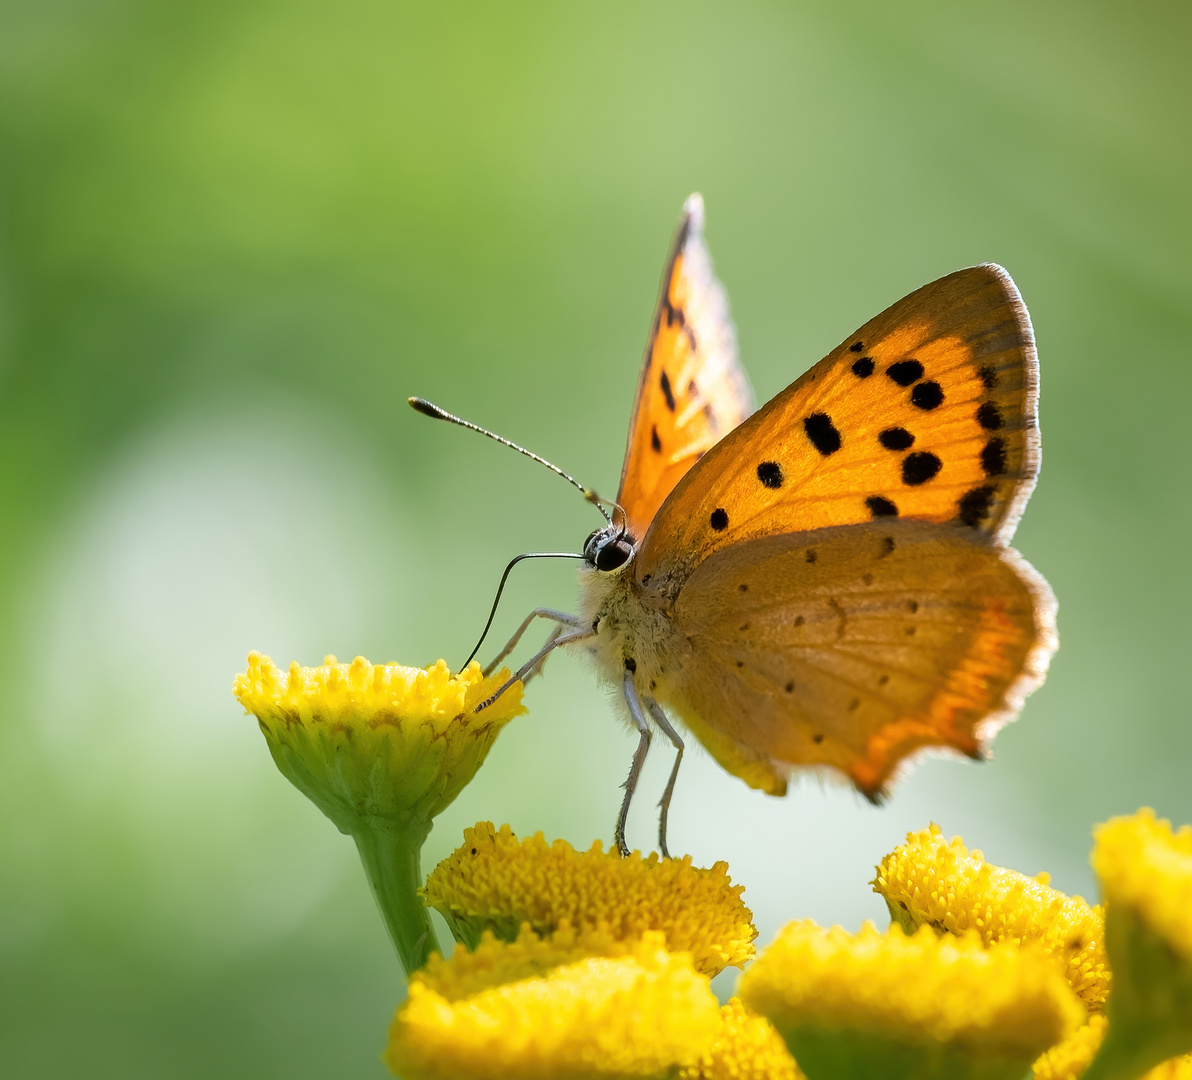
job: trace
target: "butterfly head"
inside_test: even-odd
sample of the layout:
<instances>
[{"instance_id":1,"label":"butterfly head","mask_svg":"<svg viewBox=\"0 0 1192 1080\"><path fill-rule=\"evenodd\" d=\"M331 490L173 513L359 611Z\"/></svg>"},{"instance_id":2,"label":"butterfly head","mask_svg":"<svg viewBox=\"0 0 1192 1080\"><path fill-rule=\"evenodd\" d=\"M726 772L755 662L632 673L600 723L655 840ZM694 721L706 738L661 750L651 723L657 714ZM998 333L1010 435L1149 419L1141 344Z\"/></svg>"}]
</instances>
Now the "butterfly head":
<instances>
[{"instance_id":1,"label":"butterfly head","mask_svg":"<svg viewBox=\"0 0 1192 1080\"><path fill-rule=\"evenodd\" d=\"M607 572L615 571L627 563L634 554L635 546L633 539L625 530L623 526L615 522L592 532L585 541L583 554L584 560L598 571Z\"/></svg>"}]
</instances>

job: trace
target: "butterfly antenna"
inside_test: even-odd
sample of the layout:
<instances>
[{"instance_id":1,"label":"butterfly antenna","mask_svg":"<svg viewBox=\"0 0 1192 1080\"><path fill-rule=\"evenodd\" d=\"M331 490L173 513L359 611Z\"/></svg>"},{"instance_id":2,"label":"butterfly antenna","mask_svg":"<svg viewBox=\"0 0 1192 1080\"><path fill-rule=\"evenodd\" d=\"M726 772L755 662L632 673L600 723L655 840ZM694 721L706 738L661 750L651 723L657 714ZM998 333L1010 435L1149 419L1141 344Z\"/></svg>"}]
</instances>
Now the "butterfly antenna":
<instances>
[{"instance_id":1,"label":"butterfly antenna","mask_svg":"<svg viewBox=\"0 0 1192 1080\"><path fill-rule=\"evenodd\" d=\"M492 625L507 580L512 569L519 563L527 559L558 558L583 559L583 554L568 552L548 552L546 553L524 553L512 559L505 569L500 581L488 618L478 641L467 658L458 670L462 672L476 656L483 644Z\"/></svg>"},{"instance_id":2,"label":"butterfly antenna","mask_svg":"<svg viewBox=\"0 0 1192 1080\"><path fill-rule=\"evenodd\" d=\"M481 434L530 458L546 467L569 482L581 492L586 501L594 505L610 525L612 520L602 504L608 501L600 497L595 491L586 487L560 468L538 455L503 437L476 424L449 413L425 399L418 397L410 397L407 402L417 411L433 418L447 421Z\"/></svg>"}]
</instances>

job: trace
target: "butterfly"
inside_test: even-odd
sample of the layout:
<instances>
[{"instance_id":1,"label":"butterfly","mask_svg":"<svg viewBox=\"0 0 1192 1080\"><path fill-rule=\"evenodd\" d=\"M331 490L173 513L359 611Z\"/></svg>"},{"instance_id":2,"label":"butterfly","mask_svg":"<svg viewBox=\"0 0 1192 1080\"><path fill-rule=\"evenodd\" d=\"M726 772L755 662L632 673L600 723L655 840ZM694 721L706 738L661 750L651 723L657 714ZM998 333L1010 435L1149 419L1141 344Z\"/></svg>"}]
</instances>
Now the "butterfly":
<instances>
[{"instance_id":1,"label":"butterfly","mask_svg":"<svg viewBox=\"0 0 1192 1080\"><path fill-rule=\"evenodd\" d=\"M1008 544L1039 472L1037 360L1029 315L1009 274L993 264L968 267L922 287L873 318L756 412L738 356L727 300L705 246L703 201L697 193L686 201L668 261L637 388L620 486L611 520L584 543L578 615L542 609L533 613L498 658L503 658L536 616L556 623L546 645L515 677L530 677L553 648L571 645L589 652L602 678L620 687L629 719L639 735L615 829L615 846L626 854L625 821L655 726L674 744L675 760L660 804L659 847L667 856L667 815L685 745L670 717L678 718L721 766L756 789L781 796L793 770L811 768L843 776L871 801L879 801L904 763L922 749L943 747L982 760L989 739L1041 681L1056 645L1054 599L1048 584Z\"/></svg>"}]
</instances>

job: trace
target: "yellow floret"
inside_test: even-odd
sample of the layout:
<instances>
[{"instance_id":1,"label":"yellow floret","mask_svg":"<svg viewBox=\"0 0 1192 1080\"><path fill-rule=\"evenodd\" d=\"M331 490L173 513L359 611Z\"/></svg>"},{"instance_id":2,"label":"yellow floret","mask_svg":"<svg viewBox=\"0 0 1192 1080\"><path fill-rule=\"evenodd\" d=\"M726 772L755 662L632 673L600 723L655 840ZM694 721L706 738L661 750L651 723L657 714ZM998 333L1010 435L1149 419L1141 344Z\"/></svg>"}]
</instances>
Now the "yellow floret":
<instances>
[{"instance_id":1,"label":"yellow floret","mask_svg":"<svg viewBox=\"0 0 1192 1080\"><path fill-rule=\"evenodd\" d=\"M648 934L630 946L599 936L582 937L566 929L552 939L541 940L527 928L514 944L487 935L473 954L460 949L451 960L435 959L411 980L408 999L396 1012L385 1057L391 1069L408 1080L479 1080L514 1077L535 1080L667 1077L708 1050L718 1029L718 1007L706 980L694 971L689 956L665 952L661 934Z\"/></svg>"},{"instance_id":2,"label":"yellow floret","mask_svg":"<svg viewBox=\"0 0 1192 1080\"><path fill-rule=\"evenodd\" d=\"M345 831L352 832L360 816L430 820L450 803L474 775L503 725L521 712L522 685L516 682L494 704L478 713L472 711L508 679L508 670L486 679L475 662L457 676L441 661L426 670L392 664L374 665L359 657L349 665L328 657L322 667L304 668L294 663L286 676L266 657L251 652L246 673L235 677L234 694L248 712L255 714L279 769Z\"/></svg>"},{"instance_id":3,"label":"yellow floret","mask_svg":"<svg viewBox=\"0 0 1192 1080\"><path fill-rule=\"evenodd\" d=\"M720 1027L713 1045L696 1063L682 1067L677 1080L802 1080L802 1075L781 1036L768 1020L746 1009L739 998L734 997L720 1009Z\"/></svg>"},{"instance_id":4,"label":"yellow floret","mask_svg":"<svg viewBox=\"0 0 1192 1080\"><path fill-rule=\"evenodd\" d=\"M1170 821L1155 818L1154 810L1143 808L1131 817L1113 819L1095 830L1092 864L1101 881L1107 904L1134 910L1146 925L1187 961L1192 961L1192 827L1185 826L1173 831Z\"/></svg>"},{"instance_id":5,"label":"yellow floret","mask_svg":"<svg viewBox=\"0 0 1192 1080\"><path fill-rule=\"evenodd\" d=\"M1089 1017L1089 1022L1078 1029L1069 1037L1043 1054L1033 1065L1032 1080L1078 1080L1085 1072L1105 1037L1107 1021L1103 1014L1095 1014ZM1163 1063L1141 1076L1138 1080L1192 1080L1192 1055L1186 1055Z\"/></svg>"},{"instance_id":6,"label":"yellow floret","mask_svg":"<svg viewBox=\"0 0 1192 1080\"><path fill-rule=\"evenodd\" d=\"M691 952L697 970L710 977L729 965L741 966L752 957L755 934L750 912L741 901L742 886L731 884L723 861L706 870L692 866L690 857L663 860L653 853L644 859L637 851L626 859L596 843L583 853L560 839L549 845L541 833L520 841L507 825L498 830L486 821L464 831L464 843L430 874L424 894L428 904L443 913L459 940L474 943L485 929L510 941L524 922L543 935L566 923L580 930L601 929L619 940L635 940L648 931L662 931L668 950Z\"/></svg>"},{"instance_id":7,"label":"yellow floret","mask_svg":"<svg viewBox=\"0 0 1192 1080\"><path fill-rule=\"evenodd\" d=\"M909 932L923 925L956 934L974 930L987 946L998 942L1037 943L1058 964L1071 987L1091 1010L1103 1009L1111 978L1105 953L1103 911L1088 905L1080 896L1071 897L1049 887L1046 875L1033 878L986 863L980 851L969 851L958 837L946 841L938 825L932 824L928 829L907 836L907 842L880 862L872 888L885 898L893 919Z\"/></svg>"},{"instance_id":8,"label":"yellow floret","mask_svg":"<svg viewBox=\"0 0 1192 1080\"><path fill-rule=\"evenodd\" d=\"M1083 1074L1104 1039L1107 1021L1103 1014L1092 1014L1088 1021L1065 1039L1049 1049L1034 1063L1032 1080L1075 1080Z\"/></svg>"},{"instance_id":9,"label":"yellow floret","mask_svg":"<svg viewBox=\"0 0 1192 1080\"><path fill-rule=\"evenodd\" d=\"M811 921L791 923L740 979L740 996L747 1006L769 1018L784 1036L798 1060L802 1053L792 1034L824 1032L845 1037L876 1036L909 1045L950 1045L981 1055L1023 1058L1027 1063L1075 1028L1085 1013L1057 971L1038 951L1005 944L985 947L976 935L939 937L926 926L909 937L895 924L884 934L868 923L855 936L838 927L826 930Z\"/></svg>"}]
</instances>

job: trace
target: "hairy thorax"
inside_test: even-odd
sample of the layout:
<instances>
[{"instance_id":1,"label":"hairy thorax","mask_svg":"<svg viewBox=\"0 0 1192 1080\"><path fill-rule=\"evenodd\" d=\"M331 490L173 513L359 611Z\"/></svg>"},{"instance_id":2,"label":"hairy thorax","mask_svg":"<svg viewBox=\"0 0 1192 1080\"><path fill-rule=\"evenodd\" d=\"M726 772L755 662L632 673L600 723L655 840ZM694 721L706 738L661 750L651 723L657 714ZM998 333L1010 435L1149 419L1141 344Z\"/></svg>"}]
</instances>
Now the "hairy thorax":
<instances>
[{"instance_id":1,"label":"hairy thorax","mask_svg":"<svg viewBox=\"0 0 1192 1080\"><path fill-rule=\"evenodd\" d=\"M596 634L582 643L594 660L601 677L617 685L621 684L626 672L632 672L636 686L643 695L664 698L668 671L674 672L690 647L667 613L667 597L637 583L631 559L623 568L605 573L585 565L580 572L580 614Z\"/></svg>"}]
</instances>

